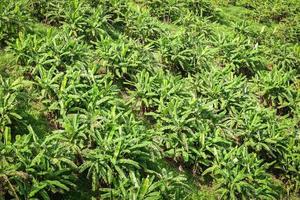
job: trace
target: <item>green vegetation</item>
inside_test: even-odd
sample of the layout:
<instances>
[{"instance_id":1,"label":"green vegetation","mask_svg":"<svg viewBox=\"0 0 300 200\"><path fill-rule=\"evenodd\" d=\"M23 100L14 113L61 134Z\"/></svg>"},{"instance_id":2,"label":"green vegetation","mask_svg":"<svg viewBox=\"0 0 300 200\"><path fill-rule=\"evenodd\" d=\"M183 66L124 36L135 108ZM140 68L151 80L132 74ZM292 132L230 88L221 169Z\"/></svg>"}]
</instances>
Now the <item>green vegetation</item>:
<instances>
[{"instance_id":1,"label":"green vegetation","mask_svg":"<svg viewBox=\"0 0 300 200\"><path fill-rule=\"evenodd\" d=\"M0 4L0 199L126 199L130 200L181 199L300 199L300 1L296 0L74 0L2 0Z\"/></svg>"}]
</instances>

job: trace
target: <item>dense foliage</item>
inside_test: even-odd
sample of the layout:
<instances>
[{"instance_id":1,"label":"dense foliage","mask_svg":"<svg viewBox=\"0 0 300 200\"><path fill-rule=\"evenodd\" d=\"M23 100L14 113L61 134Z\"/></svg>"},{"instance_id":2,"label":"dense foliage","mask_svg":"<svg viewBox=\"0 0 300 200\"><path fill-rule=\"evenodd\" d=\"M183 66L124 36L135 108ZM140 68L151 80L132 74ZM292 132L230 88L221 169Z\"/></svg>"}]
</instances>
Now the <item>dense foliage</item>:
<instances>
[{"instance_id":1,"label":"dense foliage","mask_svg":"<svg viewBox=\"0 0 300 200\"><path fill-rule=\"evenodd\" d=\"M285 199L300 198L300 1L291 0L86 0L1 0L0 8L0 199L128 199L132 200L177 199Z\"/></svg>"}]
</instances>

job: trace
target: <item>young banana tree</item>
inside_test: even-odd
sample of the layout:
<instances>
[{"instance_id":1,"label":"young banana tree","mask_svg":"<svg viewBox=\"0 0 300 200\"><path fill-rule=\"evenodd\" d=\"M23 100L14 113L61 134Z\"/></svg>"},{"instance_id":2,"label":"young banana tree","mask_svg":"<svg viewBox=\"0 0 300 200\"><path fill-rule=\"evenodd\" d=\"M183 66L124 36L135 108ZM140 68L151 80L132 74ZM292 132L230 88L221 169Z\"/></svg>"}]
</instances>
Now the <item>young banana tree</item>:
<instances>
[{"instance_id":1,"label":"young banana tree","mask_svg":"<svg viewBox=\"0 0 300 200\"><path fill-rule=\"evenodd\" d=\"M271 176L265 170L270 166L267 164L263 164L263 161L259 159L255 153L248 153L245 147L241 147L225 151L215 160L215 164L211 167L206 170L203 174L211 173L217 185L217 191L219 195L219 198L226 199L244 199L251 198L274 199L280 197L280 190L282 190L282 186L274 181Z\"/></svg>"},{"instance_id":2,"label":"young banana tree","mask_svg":"<svg viewBox=\"0 0 300 200\"><path fill-rule=\"evenodd\" d=\"M9 129L6 129L12 125L13 121L22 119L18 110L18 106L19 104L18 99L20 99L21 91L27 83L21 78L14 80L3 78L0 74L0 126L1 140L4 139L10 135Z\"/></svg>"},{"instance_id":3,"label":"young banana tree","mask_svg":"<svg viewBox=\"0 0 300 200\"><path fill-rule=\"evenodd\" d=\"M69 190L74 187L75 187L74 182L76 178L74 173L78 167L73 163L74 155L72 151L66 150L67 149L64 143L67 144L62 135L54 134L56 135L49 135L43 138L42 138L35 133L31 127L28 127L29 131L29 134L17 137L15 142L5 145L1 145L1 150L3 157L1 162L3 163L0 168L0 175L1 179L4 179L4 187L7 188L8 195L18 199L38 198L43 199L50 199L50 193L62 193Z\"/></svg>"},{"instance_id":4,"label":"young banana tree","mask_svg":"<svg viewBox=\"0 0 300 200\"><path fill-rule=\"evenodd\" d=\"M1 2L0 9L0 47L3 47L7 45L7 42L14 40L18 35L18 33L26 30L30 29L30 22L33 21L30 15L28 4L28 0L14 1L4 0Z\"/></svg>"}]
</instances>

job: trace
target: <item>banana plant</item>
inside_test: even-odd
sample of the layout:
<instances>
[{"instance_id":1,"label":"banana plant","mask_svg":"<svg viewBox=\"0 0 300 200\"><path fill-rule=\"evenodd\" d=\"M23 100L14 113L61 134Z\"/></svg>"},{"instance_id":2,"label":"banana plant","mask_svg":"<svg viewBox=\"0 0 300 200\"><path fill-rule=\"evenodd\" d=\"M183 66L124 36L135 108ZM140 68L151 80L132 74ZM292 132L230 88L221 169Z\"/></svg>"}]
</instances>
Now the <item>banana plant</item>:
<instances>
[{"instance_id":1,"label":"banana plant","mask_svg":"<svg viewBox=\"0 0 300 200\"><path fill-rule=\"evenodd\" d=\"M127 13L131 11L131 6L128 0L103 0L102 1L98 1L98 3L94 3L101 8L106 11L107 15L109 18L108 20L109 24L117 30L122 30L126 25L126 21L125 17Z\"/></svg>"},{"instance_id":2,"label":"banana plant","mask_svg":"<svg viewBox=\"0 0 300 200\"><path fill-rule=\"evenodd\" d=\"M188 34L184 33L183 34L172 36L161 37L158 42L159 46L159 51L161 59L162 64L164 64L169 70L173 71L178 72L185 76L189 72L194 72L196 69L197 59L198 57L197 50L195 46L195 40L189 39L190 38Z\"/></svg>"},{"instance_id":3,"label":"banana plant","mask_svg":"<svg viewBox=\"0 0 300 200\"><path fill-rule=\"evenodd\" d=\"M163 182L158 182L154 180L155 176L150 176L152 177L148 177L141 179L143 180L136 179L135 185L128 188L126 186L128 183L125 181L120 183L120 185L116 188L104 188L100 190L103 194L102 193L101 198L106 199L118 198L136 200L152 199L155 200L162 199L161 191L160 190L162 183Z\"/></svg>"},{"instance_id":4,"label":"banana plant","mask_svg":"<svg viewBox=\"0 0 300 200\"><path fill-rule=\"evenodd\" d=\"M100 39L102 35L107 34L105 33L112 30L108 21L110 17L105 10L102 5L97 6L93 8L89 6L83 1L71 1L66 7L66 8L63 12L64 19L63 25L69 33L70 34L76 37L81 37L88 42L94 42Z\"/></svg>"},{"instance_id":5,"label":"banana plant","mask_svg":"<svg viewBox=\"0 0 300 200\"><path fill-rule=\"evenodd\" d=\"M25 34L21 32L20 34L19 32L19 38L16 39L15 43L10 44L10 50L17 56L16 58L18 63L23 66L31 65L35 65L38 56L37 53L38 52L40 51L40 46L42 45L42 41L38 39L36 35L26 35L25 37Z\"/></svg>"},{"instance_id":6,"label":"banana plant","mask_svg":"<svg viewBox=\"0 0 300 200\"><path fill-rule=\"evenodd\" d=\"M22 94L22 90L24 87L24 85L29 85L21 78L14 80L3 78L0 74L0 87L1 85L0 94L0 124L1 140L6 138L4 137L9 137L10 133L7 128L10 127L15 120L21 120L22 118L19 111L18 110L20 95Z\"/></svg>"},{"instance_id":7,"label":"banana plant","mask_svg":"<svg viewBox=\"0 0 300 200\"><path fill-rule=\"evenodd\" d=\"M295 134L296 140L292 139L289 140L288 151L283 155L283 159L279 163L274 166L275 169L280 170L280 179L287 184L287 188L286 188L288 196L293 196L298 191L299 191L300 184L299 180L300 176L299 170L300 166L300 158L299 154L300 150L299 139L299 132L295 132Z\"/></svg>"},{"instance_id":8,"label":"banana plant","mask_svg":"<svg viewBox=\"0 0 300 200\"><path fill-rule=\"evenodd\" d=\"M209 35L213 35L214 34L213 29L210 24L210 23L209 19L204 18L200 18L194 15L194 13L189 11L184 15L182 16L174 22L177 25L185 26L188 31L192 33L201 35L202 34L208 37Z\"/></svg>"},{"instance_id":9,"label":"banana plant","mask_svg":"<svg viewBox=\"0 0 300 200\"><path fill-rule=\"evenodd\" d=\"M277 110L277 114L282 115L288 115L295 114L296 108L300 101L296 86L297 74L295 70L285 70L284 68L274 67L271 71L267 72L258 72L258 73L254 80L255 86L254 84L253 88L258 94L261 98L264 105L273 107Z\"/></svg>"},{"instance_id":10,"label":"banana plant","mask_svg":"<svg viewBox=\"0 0 300 200\"><path fill-rule=\"evenodd\" d=\"M278 44L278 42L271 40L270 42L272 46L274 46L268 53L268 58L272 61L270 65L272 66L276 65L281 68L285 68L285 69L289 70L289 68L295 69L297 71L298 75L300 71L298 67L299 65L300 52L300 48L296 46L287 44Z\"/></svg>"},{"instance_id":11,"label":"banana plant","mask_svg":"<svg viewBox=\"0 0 300 200\"><path fill-rule=\"evenodd\" d=\"M151 77L149 73L144 70L139 73L135 76L136 82L128 82L129 85L135 87L135 90L128 90L128 92L131 96L132 100L130 100L134 103L136 108L137 106L137 110L146 111L144 110L149 110L156 107L157 102L159 98L159 94L152 89L159 87L157 86L159 85L155 82L156 76ZM135 107L134 110L136 109Z\"/></svg>"},{"instance_id":12,"label":"banana plant","mask_svg":"<svg viewBox=\"0 0 300 200\"><path fill-rule=\"evenodd\" d=\"M54 26L60 26L64 20L64 17L63 12L66 5L66 2L65 2L58 0L54 0L50 1L42 0L36 1L38 0L33 0L32 2L31 0L29 5L32 6L32 10L31 12L34 17L38 19L37 20L43 23L48 24Z\"/></svg>"},{"instance_id":13,"label":"banana plant","mask_svg":"<svg viewBox=\"0 0 300 200\"><path fill-rule=\"evenodd\" d=\"M287 152L289 138L292 137L292 132L295 126L294 122L291 120L285 120L277 119L275 112L263 107L250 107L243 110L239 115L237 111L231 113L231 118L235 128L234 130L233 137L238 141L261 156L267 161L279 159Z\"/></svg>"},{"instance_id":14,"label":"banana plant","mask_svg":"<svg viewBox=\"0 0 300 200\"><path fill-rule=\"evenodd\" d=\"M30 10L28 6L28 0L15 1L15 0L11 1L5 0L1 2L0 9L0 47L2 47L6 46L8 41L11 41L15 39L18 35L18 33L26 30L30 29L30 24L33 20L30 16Z\"/></svg>"},{"instance_id":15,"label":"banana plant","mask_svg":"<svg viewBox=\"0 0 300 200\"><path fill-rule=\"evenodd\" d=\"M250 98L248 98L249 90L246 84L246 81L244 77L235 75L231 67L226 67L222 68L216 67L212 65L209 70L204 70L200 73L195 75L195 87L197 92L197 96L201 98L203 101L210 102L213 104L214 109L218 110L221 112L227 112L233 108L236 109L240 109L242 104L241 102L249 102Z\"/></svg>"},{"instance_id":16,"label":"banana plant","mask_svg":"<svg viewBox=\"0 0 300 200\"><path fill-rule=\"evenodd\" d=\"M211 2L210 1L202 0L189 0L185 1L181 0L183 2L184 2L185 7L191 11L195 16L204 17L206 17L210 19L216 19L218 18L218 14L215 8Z\"/></svg>"},{"instance_id":17,"label":"banana plant","mask_svg":"<svg viewBox=\"0 0 300 200\"><path fill-rule=\"evenodd\" d=\"M128 186L130 185L128 181L124 181L119 183L118 187L114 188L104 188L100 189L101 193L101 198L106 199L117 198L128 199L136 199L134 200L146 199L150 200L151 199L189 199L190 187L184 184L185 179L181 175L177 176L172 173L167 173L165 169L161 169L162 173L157 176L153 175L140 179L138 179L131 174L130 176L134 179L134 185ZM179 186L182 190L177 190Z\"/></svg>"},{"instance_id":18,"label":"banana plant","mask_svg":"<svg viewBox=\"0 0 300 200\"><path fill-rule=\"evenodd\" d=\"M19 34L19 38L15 42L10 45L10 49L17 57L17 61L20 65L33 67L33 69L31 69L31 73L34 74L36 65L40 64L49 69L54 65L56 67L61 71L65 70L66 66L74 65L79 64L84 65L87 63L89 56L89 46L85 44L79 39L74 39L65 33L56 33L55 31L49 30L44 37L38 37L35 35L30 35L22 33ZM83 63L82 61L86 59Z\"/></svg>"},{"instance_id":19,"label":"banana plant","mask_svg":"<svg viewBox=\"0 0 300 200\"><path fill-rule=\"evenodd\" d=\"M263 164L263 161L259 159L255 153L248 153L246 147L241 147L225 151L215 160L215 164L202 173L204 174L211 173L213 178L216 182L218 188L215 190L219 193L219 198L224 199L245 199L252 198L271 199L275 199L280 197L280 190L282 190L282 185L275 182L269 174L264 171L269 167L267 164Z\"/></svg>"},{"instance_id":20,"label":"banana plant","mask_svg":"<svg viewBox=\"0 0 300 200\"><path fill-rule=\"evenodd\" d=\"M174 99L159 108L157 113L146 113L156 119L156 129L162 133L160 143L164 151L164 155L175 160L178 164L191 167L194 175L198 174L211 165L212 160L215 154L214 152L217 147L218 150L220 146L229 147L233 144L229 141L228 141L224 133L219 129L215 130L214 126L216 126L214 118L217 118L216 114L211 110L209 105L205 105L195 98L190 99L186 98L187 99Z\"/></svg>"},{"instance_id":21,"label":"banana plant","mask_svg":"<svg viewBox=\"0 0 300 200\"><path fill-rule=\"evenodd\" d=\"M7 188L8 195L14 196L17 199L26 198L24 199L33 198L50 199L50 193L62 193L69 190L74 187L75 187L74 182L76 178L74 173L78 167L73 162L73 152L69 151L63 150L66 146L62 145L64 140L62 135L49 135L44 138L43 139L36 134L29 125L29 134L17 137L15 142L1 146L1 151L3 156L0 175L2 179L4 178L5 183L4 187Z\"/></svg>"},{"instance_id":22,"label":"banana plant","mask_svg":"<svg viewBox=\"0 0 300 200\"><path fill-rule=\"evenodd\" d=\"M125 16L126 18L126 27L124 32L131 37L138 40L139 42L143 44L147 44L152 43L160 37L165 33L164 27L160 26L160 25L157 21L153 21L153 19L148 12L145 12L145 10L138 9L138 10L131 12L127 12L129 13Z\"/></svg>"},{"instance_id":23,"label":"banana plant","mask_svg":"<svg viewBox=\"0 0 300 200\"><path fill-rule=\"evenodd\" d=\"M106 68L106 72L110 72L114 74L116 78L120 78L129 79L129 74L133 74L137 73L139 69L145 68L149 68L150 64L153 60L152 56L149 56L145 53L147 52L147 48L142 47L136 44L132 40L128 40L122 36L118 36L120 37L116 40L112 40L111 38L105 38L105 40L97 43L97 51L101 59L102 65Z\"/></svg>"},{"instance_id":24,"label":"banana plant","mask_svg":"<svg viewBox=\"0 0 300 200\"><path fill-rule=\"evenodd\" d=\"M107 31L109 33L113 33L112 28L108 22L110 16L109 16L101 6L91 10L91 14L90 15L86 20L87 27L85 28L85 32L84 34L86 38L88 38L89 41L96 41L100 39L102 35L106 35Z\"/></svg>"},{"instance_id":25,"label":"banana plant","mask_svg":"<svg viewBox=\"0 0 300 200\"><path fill-rule=\"evenodd\" d=\"M162 137L162 145L164 146L166 157L172 157L176 160L185 159L183 160L187 161L189 156L187 152L189 151L188 141L190 137L197 129L197 113L198 115L197 103L195 99L189 100L186 99L182 100L177 99L173 99L168 103L159 107L156 113L151 112L146 114L153 117L157 122L157 129L164 133L165 137ZM183 105L187 103L191 107L194 109L188 109Z\"/></svg>"},{"instance_id":26,"label":"banana plant","mask_svg":"<svg viewBox=\"0 0 300 200\"><path fill-rule=\"evenodd\" d=\"M176 21L187 13L190 12L194 15L198 17L201 17L216 18L217 14L214 7L212 5L209 1L201 0L169 0L165 1L157 0L152 0L148 1L142 1L142 3L150 8L150 11L152 15L157 17L161 20L165 22L172 22L176 23Z\"/></svg>"},{"instance_id":27,"label":"banana plant","mask_svg":"<svg viewBox=\"0 0 300 200\"><path fill-rule=\"evenodd\" d=\"M42 66L40 65L37 66L38 71L38 75L35 78L35 82L37 85L37 86L41 88L41 98L46 100L47 102L48 100L50 101L54 99L58 99L56 95L59 89L59 83L61 82L63 74L62 72L57 72L55 67L54 66L47 70Z\"/></svg>"},{"instance_id":28,"label":"banana plant","mask_svg":"<svg viewBox=\"0 0 300 200\"><path fill-rule=\"evenodd\" d=\"M59 99L53 107L59 111L59 118L58 120L64 129L63 131L70 139L72 141L80 146L85 143L92 144L92 134L87 134L90 132L94 132L95 129L103 127L102 123L105 119L105 115L108 114L113 106L123 107L121 106L126 104L118 99L118 90L114 87L113 87L109 77L107 76L102 79L95 79L87 88L87 85L78 83L80 79L80 73L76 73L76 76L65 76L64 80L61 86L59 94Z\"/></svg>"},{"instance_id":29,"label":"banana plant","mask_svg":"<svg viewBox=\"0 0 300 200\"><path fill-rule=\"evenodd\" d=\"M183 12L181 12L184 5L184 3L176 0L169 0L165 1L157 0L152 0L148 1L142 1L142 3L146 6L150 8L150 11L151 15L157 17L164 22L172 22L179 18L182 13Z\"/></svg>"},{"instance_id":30,"label":"banana plant","mask_svg":"<svg viewBox=\"0 0 300 200\"><path fill-rule=\"evenodd\" d=\"M236 71L237 74L242 74L248 77L250 77L254 75L256 71L263 69L267 69L266 62L266 58L262 55L264 55L264 46L257 43L253 43L249 38L239 35L227 36L225 34L212 37L212 45L219 49L219 56L221 57L220 66L224 66L228 65L233 67Z\"/></svg>"},{"instance_id":31,"label":"banana plant","mask_svg":"<svg viewBox=\"0 0 300 200\"><path fill-rule=\"evenodd\" d=\"M129 176L139 176L143 171L147 172L146 167L147 166L154 162L154 156L159 154L158 149L155 144L151 139L152 135L148 133L142 134L142 130L140 126L134 122L126 121L131 125L124 124L124 128L119 123L120 118L124 117L124 113L115 113L114 107L110 114L111 119L104 119L102 122L102 126L98 127L94 127L94 131L90 133L94 142L93 143L94 148L85 148L82 152L84 162L80 167L80 172L87 172L87 177L91 179L93 191L97 190L101 187L109 186L111 187L123 181L129 180L132 185L134 180L130 180ZM127 131L132 132L129 135Z\"/></svg>"},{"instance_id":32,"label":"banana plant","mask_svg":"<svg viewBox=\"0 0 300 200\"><path fill-rule=\"evenodd\" d=\"M194 95L192 87L190 83L191 80L189 78L183 79L179 76L170 75L162 70L158 69L154 73L150 73L146 70L143 70L135 76L133 81L131 81L126 83L135 89L132 90L128 89L127 93L128 93L131 101L127 102L132 104L134 110L138 110L142 113L153 111L154 113L158 109L159 105L168 103L174 98L178 97L179 98L191 97Z\"/></svg>"}]
</instances>

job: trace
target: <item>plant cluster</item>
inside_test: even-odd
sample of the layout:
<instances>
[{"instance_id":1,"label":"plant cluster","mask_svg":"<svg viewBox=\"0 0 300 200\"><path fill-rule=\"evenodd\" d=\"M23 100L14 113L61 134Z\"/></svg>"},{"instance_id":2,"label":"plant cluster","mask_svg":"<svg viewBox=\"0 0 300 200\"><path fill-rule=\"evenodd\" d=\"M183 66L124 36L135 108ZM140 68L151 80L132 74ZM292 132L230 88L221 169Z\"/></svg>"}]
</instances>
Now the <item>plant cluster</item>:
<instances>
[{"instance_id":1,"label":"plant cluster","mask_svg":"<svg viewBox=\"0 0 300 200\"><path fill-rule=\"evenodd\" d=\"M0 5L0 69L0 105L0 199L158 199L283 199L300 198L300 77L299 16L300 5L294 0L260 1L238 0L232 1L202 0L52 0L4 0Z\"/></svg>"}]
</instances>

